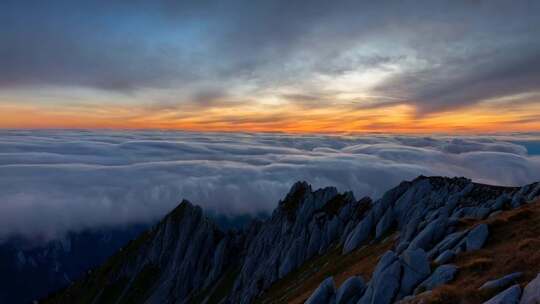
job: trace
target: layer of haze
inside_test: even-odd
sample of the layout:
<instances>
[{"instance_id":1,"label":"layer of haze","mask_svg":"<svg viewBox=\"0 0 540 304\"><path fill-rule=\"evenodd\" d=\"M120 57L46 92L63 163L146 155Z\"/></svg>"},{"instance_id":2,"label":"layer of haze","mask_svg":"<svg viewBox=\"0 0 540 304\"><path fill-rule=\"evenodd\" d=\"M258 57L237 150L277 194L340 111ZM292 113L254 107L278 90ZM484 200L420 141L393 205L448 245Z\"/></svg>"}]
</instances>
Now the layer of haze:
<instances>
[{"instance_id":1,"label":"layer of haze","mask_svg":"<svg viewBox=\"0 0 540 304\"><path fill-rule=\"evenodd\" d=\"M317 132L370 131L419 133L450 132L540 131L540 1L373 1L351 0L197 1L54 0L48 1L4 0L0 4L0 128L165 128L200 130Z\"/></svg>"},{"instance_id":2,"label":"layer of haze","mask_svg":"<svg viewBox=\"0 0 540 304\"><path fill-rule=\"evenodd\" d=\"M446 136L339 136L227 133L76 131L38 131L0 130L0 239L16 234L47 239L61 236L67 231L77 231L81 229L155 221L176 206L183 197L209 210L228 215L269 213L296 180L306 180L316 187L335 186L341 191L352 190L358 198L364 195L376 197L405 179L412 179L419 175L465 176L479 182L502 185L521 185L540 180L540 134L518 134L458 137Z\"/></svg>"}]
</instances>

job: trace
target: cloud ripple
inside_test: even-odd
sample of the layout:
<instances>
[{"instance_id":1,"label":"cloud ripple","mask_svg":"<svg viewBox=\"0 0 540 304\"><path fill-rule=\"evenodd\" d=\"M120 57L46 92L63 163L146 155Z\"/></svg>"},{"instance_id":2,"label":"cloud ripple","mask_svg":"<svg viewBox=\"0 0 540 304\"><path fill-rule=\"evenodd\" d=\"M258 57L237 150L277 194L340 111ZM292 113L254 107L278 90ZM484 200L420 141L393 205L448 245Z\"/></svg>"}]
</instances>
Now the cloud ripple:
<instances>
[{"instance_id":1,"label":"cloud ripple","mask_svg":"<svg viewBox=\"0 0 540 304\"><path fill-rule=\"evenodd\" d=\"M353 190L356 196L368 195L376 197L405 179L411 179L420 174L429 175L465 176L480 182L505 185L518 185L540 180L540 157L528 154L525 142L537 144L540 140L537 135L448 137L366 136L327 136L305 135L160 132L66 131L32 131L9 130L0 132L0 239L15 234L36 237L54 238L66 232L89 228L153 221L171 209L183 198L187 198L211 210L228 215L251 214L271 211L295 180L306 180L316 187L332 185L341 190Z\"/></svg>"}]
</instances>

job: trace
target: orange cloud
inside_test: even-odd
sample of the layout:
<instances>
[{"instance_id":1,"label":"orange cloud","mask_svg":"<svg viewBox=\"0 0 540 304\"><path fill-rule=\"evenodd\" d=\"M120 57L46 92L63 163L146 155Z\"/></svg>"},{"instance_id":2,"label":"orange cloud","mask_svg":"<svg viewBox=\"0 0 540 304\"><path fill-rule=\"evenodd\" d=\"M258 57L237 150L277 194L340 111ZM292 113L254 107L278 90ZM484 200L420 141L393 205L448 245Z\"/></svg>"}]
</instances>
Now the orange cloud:
<instances>
[{"instance_id":1,"label":"orange cloud","mask_svg":"<svg viewBox=\"0 0 540 304\"><path fill-rule=\"evenodd\" d=\"M177 129L199 131L283 132L316 133L369 132L404 133L428 133L437 132L460 133L514 131L540 131L540 103L528 103L515 105L487 102L471 107L417 117L414 107L407 105L392 104L385 107L362 109L350 104L335 104L324 107L312 107L291 103L272 105L256 103L240 103L236 105L218 106L206 108L188 107L176 107L160 108L140 106L75 106L53 106L0 104L0 128L100 128L123 129Z\"/></svg>"}]
</instances>

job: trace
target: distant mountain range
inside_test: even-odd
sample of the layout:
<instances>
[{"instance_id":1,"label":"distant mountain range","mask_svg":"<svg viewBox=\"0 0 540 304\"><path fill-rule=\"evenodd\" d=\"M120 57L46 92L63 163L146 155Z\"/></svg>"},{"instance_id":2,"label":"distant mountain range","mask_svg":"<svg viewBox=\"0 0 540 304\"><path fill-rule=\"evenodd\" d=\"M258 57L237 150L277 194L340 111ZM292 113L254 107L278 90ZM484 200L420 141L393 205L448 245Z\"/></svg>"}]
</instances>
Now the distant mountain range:
<instances>
[{"instance_id":1,"label":"distant mountain range","mask_svg":"<svg viewBox=\"0 0 540 304\"><path fill-rule=\"evenodd\" d=\"M269 219L254 221L242 229L222 229L198 207L185 200L160 222L123 247L102 264L66 288L47 297L42 303L336 303L480 303L492 298L489 303L528 303L540 300L540 255L537 251L540 240L540 204L533 203L540 194L540 183L519 187L503 187L478 184L464 178L422 177L403 182L375 202L366 197L357 200L351 192L340 193L333 187L315 190L305 182L295 183Z\"/></svg>"},{"instance_id":2,"label":"distant mountain range","mask_svg":"<svg viewBox=\"0 0 540 304\"><path fill-rule=\"evenodd\" d=\"M75 280L80 278L87 270L100 264L127 242L135 237L149 227L143 225L136 225L125 228L96 230L71 233L60 240L49 241L39 245L22 238L12 238L6 242L0 244L0 303L28 303L53 291L67 286Z\"/></svg>"}]
</instances>

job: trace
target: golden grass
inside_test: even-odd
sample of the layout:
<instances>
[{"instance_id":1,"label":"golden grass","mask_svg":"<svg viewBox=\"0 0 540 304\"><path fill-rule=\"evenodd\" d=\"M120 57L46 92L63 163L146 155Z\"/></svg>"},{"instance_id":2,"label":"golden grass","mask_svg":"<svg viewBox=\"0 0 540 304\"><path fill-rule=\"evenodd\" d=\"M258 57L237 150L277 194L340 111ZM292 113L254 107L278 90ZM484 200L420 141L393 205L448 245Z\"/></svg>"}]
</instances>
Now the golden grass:
<instances>
[{"instance_id":1,"label":"golden grass","mask_svg":"<svg viewBox=\"0 0 540 304\"><path fill-rule=\"evenodd\" d=\"M486 282L514 272L520 271L524 273L523 277L518 280L522 287L540 272L540 200L535 203L526 205L516 209L504 212L494 217L480 222L488 223L490 230L490 236L485 247L477 251L469 253L463 253L457 256L455 264L459 267L459 272L455 281L435 289L432 294L420 297L410 303L470 304L485 302L501 290L478 291L479 287Z\"/></svg>"},{"instance_id":2,"label":"golden grass","mask_svg":"<svg viewBox=\"0 0 540 304\"><path fill-rule=\"evenodd\" d=\"M330 276L333 276L336 284L338 286L351 276L360 275L367 281L370 277L379 259L386 251L391 249L394 244L395 233L379 242L364 246L346 255L341 255L342 249L340 245L333 248L325 255L316 257L309 261L300 268L272 285L256 303L283 303L298 304L303 303L313 292L323 280Z\"/></svg>"}]
</instances>

